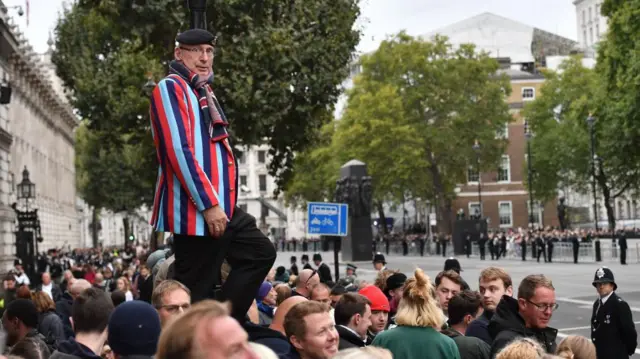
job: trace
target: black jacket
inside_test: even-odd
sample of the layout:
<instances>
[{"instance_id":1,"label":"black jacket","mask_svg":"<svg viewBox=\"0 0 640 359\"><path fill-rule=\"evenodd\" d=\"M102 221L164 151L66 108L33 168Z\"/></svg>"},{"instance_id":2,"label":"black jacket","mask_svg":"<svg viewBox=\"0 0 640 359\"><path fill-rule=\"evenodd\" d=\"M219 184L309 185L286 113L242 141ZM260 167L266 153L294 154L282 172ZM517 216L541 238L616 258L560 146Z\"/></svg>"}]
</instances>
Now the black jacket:
<instances>
[{"instance_id":1,"label":"black jacket","mask_svg":"<svg viewBox=\"0 0 640 359\"><path fill-rule=\"evenodd\" d=\"M327 284L325 283L331 282L333 281L331 273L329 266L322 262L318 268L318 274L321 282Z\"/></svg>"},{"instance_id":2,"label":"black jacket","mask_svg":"<svg viewBox=\"0 0 640 359\"><path fill-rule=\"evenodd\" d=\"M73 299L69 293L65 292L60 300L56 304L56 312L61 319L63 325L65 338L69 339L75 337L75 334L71 325L70 321Z\"/></svg>"},{"instance_id":3,"label":"black jacket","mask_svg":"<svg viewBox=\"0 0 640 359\"><path fill-rule=\"evenodd\" d=\"M597 310L599 305L599 299L594 302L591 322L592 332L591 339L596 348L598 358L617 359L627 359L634 354L637 344L637 334L631 311L629 305L614 292L607 300L602 307Z\"/></svg>"},{"instance_id":4,"label":"black jacket","mask_svg":"<svg viewBox=\"0 0 640 359\"><path fill-rule=\"evenodd\" d=\"M365 341L360 337L352 331L340 325L336 325L336 329L339 335L339 345L338 349L340 350L352 348L357 348L365 346Z\"/></svg>"},{"instance_id":5,"label":"black jacket","mask_svg":"<svg viewBox=\"0 0 640 359\"><path fill-rule=\"evenodd\" d=\"M526 328L524 320L519 312L517 299L505 295L500 302L489 324L489 332L493 340L491 350L491 357L494 358L497 353L515 339L527 337L537 340L545 349L547 353L554 354L556 347L557 330L549 327L541 329Z\"/></svg>"},{"instance_id":6,"label":"black jacket","mask_svg":"<svg viewBox=\"0 0 640 359\"><path fill-rule=\"evenodd\" d=\"M478 338L482 340L486 343L491 346L493 341L489 332L488 326L490 321L493 316L493 312L485 310L481 316L471 322L467 328L465 335L470 337L474 337Z\"/></svg>"},{"instance_id":7,"label":"black jacket","mask_svg":"<svg viewBox=\"0 0 640 359\"><path fill-rule=\"evenodd\" d=\"M475 337L465 336L453 329L447 329L441 333L454 340L459 351L461 359L490 359L491 346L480 339Z\"/></svg>"},{"instance_id":8,"label":"black jacket","mask_svg":"<svg viewBox=\"0 0 640 359\"><path fill-rule=\"evenodd\" d=\"M62 298L63 293L58 285L54 284L52 284L52 290L51 288L52 295L52 299L54 303L58 301ZM42 291L42 284L41 284L37 286L37 291Z\"/></svg>"},{"instance_id":9,"label":"black jacket","mask_svg":"<svg viewBox=\"0 0 640 359\"><path fill-rule=\"evenodd\" d=\"M288 339L281 333L267 327L260 326L250 322L245 322L243 326L249 337L249 341L264 345L266 346L275 352L279 359L299 359L299 355L295 349L290 343Z\"/></svg>"}]
</instances>

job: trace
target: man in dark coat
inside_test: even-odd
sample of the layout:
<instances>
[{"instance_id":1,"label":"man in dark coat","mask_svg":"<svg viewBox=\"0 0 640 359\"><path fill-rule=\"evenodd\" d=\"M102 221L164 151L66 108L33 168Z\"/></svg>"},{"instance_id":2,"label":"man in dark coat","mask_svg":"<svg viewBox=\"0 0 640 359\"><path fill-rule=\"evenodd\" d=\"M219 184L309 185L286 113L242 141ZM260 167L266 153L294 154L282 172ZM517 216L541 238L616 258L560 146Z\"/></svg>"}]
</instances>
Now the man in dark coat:
<instances>
[{"instance_id":1,"label":"man in dark coat","mask_svg":"<svg viewBox=\"0 0 640 359\"><path fill-rule=\"evenodd\" d=\"M555 290L551 281L543 275L529 275L523 279L518 289L517 299L505 295L500 302L489 324L489 332L493 340L491 350L492 358L512 341L518 338L531 338L537 341L542 345L546 352L551 354L555 352L556 346L557 330L548 326L553 312L558 306L555 299Z\"/></svg>"},{"instance_id":2,"label":"man in dark coat","mask_svg":"<svg viewBox=\"0 0 640 359\"><path fill-rule=\"evenodd\" d=\"M637 340L637 334L634 323L632 313L628 304L615 293L617 286L612 272L609 268L601 267L596 271L592 285L597 289L599 297L594 303L591 321L591 339L596 348L598 358L617 359L627 359L636 352Z\"/></svg>"},{"instance_id":3,"label":"man in dark coat","mask_svg":"<svg viewBox=\"0 0 640 359\"><path fill-rule=\"evenodd\" d=\"M316 253L313 257L314 264L319 268L317 270L319 275L321 283L327 283L332 282L332 278L331 271L329 267L329 266L324 263L322 263L322 258L320 254Z\"/></svg>"}]
</instances>

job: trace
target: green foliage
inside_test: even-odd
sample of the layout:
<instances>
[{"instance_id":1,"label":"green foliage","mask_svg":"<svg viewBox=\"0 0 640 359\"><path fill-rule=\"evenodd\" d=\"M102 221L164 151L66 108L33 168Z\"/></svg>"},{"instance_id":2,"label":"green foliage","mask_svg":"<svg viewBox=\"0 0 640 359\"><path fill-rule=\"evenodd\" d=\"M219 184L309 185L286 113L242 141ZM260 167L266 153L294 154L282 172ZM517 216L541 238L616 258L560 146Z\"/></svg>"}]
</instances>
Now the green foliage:
<instances>
[{"instance_id":1,"label":"green foliage","mask_svg":"<svg viewBox=\"0 0 640 359\"><path fill-rule=\"evenodd\" d=\"M592 172L590 135L587 119L590 113L595 120L594 131L596 162L596 177L598 188L608 210L610 224L615 222L614 212L610 210L610 201L638 182L638 173L627 162L628 155L622 151L621 117L617 116L608 99L603 85L604 81L598 71L584 68L580 57L572 57L561 65L559 73L547 71L545 84L541 87L540 96L525 108L524 115L528 120L534 135L531 141L532 156L532 167L534 171L533 190L537 199L548 200L556 197L558 188L571 187L586 193L591 190Z\"/></svg>"},{"instance_id":2,"label":"green foliage","mask_svg":"<svg viewBox=\"0 0 640 359\"><path fill-rule=\"evenodd\" d=\"M294 152L303 151L329 117L339 92L338 86L346 75L346 66L359 39L359 33L353 26L359 13L358 0L331 1L323 0L282 2L278 1L226 0L210 2L207 11L208 29L217 29L219 37L214 68L216 75L214 89L226 112L239 145L252 145L267 142L271 149L270 173L278 177L279 186L289 177ZM72 104L91 130L100 135L101 145L117 152L129 145L145 143L149 145L148 99L141 89L150 72L156 80L163 76L172 57L176 33L188 29L188 16L184 0L97 0L79 0L66 9L56 28L56 49L53 58L58 74L66 86L72 90ZM153 183L154 171L145 171L153 166L155 156L144 155L136 161L138 175L144 177L143 183ZM152 184L142 190L153 192Z\"/></svg>"},{"instance_id":3,"label":"green foliage","mask_svg":"<svg viewBox=\"0 0 640 359\"><path fill-rule=\"evenodd\" d=\"M88 129L87 125L83 124L76 131L76 180L78 191L87 204L96 208L105 208L117 212L131 212L138 208L141 203L150 203L153 199L153 192L146 191L146 187L153 186L153 182L145 182L145 177L140 175L140 168L139 159L150 155L155 157L155 153L149 153L149 144L144 142L136 144L127 144L118 149L106 147L102 145L103 134ZM155 167L142 170L154 172Z\"/></svg>"},{"instance_id":4,"label":"green foliage","mask_svg":"<svg viewBox=\"0 0 640 359\"><path fill-rule=\"evenodd\" d=\"M446 38L438 37L430 42L401 33L381 44L377 52L361 57L362 73L355 79L354 88L350 91L344 117L336 123L332 141L325 140L315 149L298 157L296 163L301 169L318 169L312 174L299 170L287 190L289 197L311 199L306 193L322 193L321 189L311 184L305 191L299 191L302 184L315 175L321 177L321 188L331 188L338 176L337 165L319 166L318 159L325 159L331 154L343 162L354 157L367 163L374 182L375 199L399 203L406 193L425 199L440 200L443 217L450 204L456 184L465 182L468 166L475 163L476 155L471 147L477 139L481 145L481 160L484 169L494 170L507 142L495 138L511 119L504 95L510 92L510 84L506 78L497 75L498 63L484 54L476 54L474 46L468 45L454 50ZM327 169L334 173L323 173Z\"/></svg>"}]
</instances>

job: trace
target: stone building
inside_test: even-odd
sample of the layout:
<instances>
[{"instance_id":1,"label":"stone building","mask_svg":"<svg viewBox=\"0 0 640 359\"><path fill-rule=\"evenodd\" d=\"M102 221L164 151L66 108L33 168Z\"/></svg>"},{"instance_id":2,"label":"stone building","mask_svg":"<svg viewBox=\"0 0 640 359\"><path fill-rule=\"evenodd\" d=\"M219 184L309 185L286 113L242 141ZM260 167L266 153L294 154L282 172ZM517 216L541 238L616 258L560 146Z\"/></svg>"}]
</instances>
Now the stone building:
<instances>
[{"instance_id":1,"label":"stone building","mask_svg":"<svg viewBox=\"0 0 640 359\"><path fill-rule=\"evenodd\" d=\"M592 50L603 37L608 28L607 18L601 15L601 7L604 0L574 0L573 2L575 6L576 12L578 41L583 48Z\"/></svg>"},{"instance_id":2,"label":"stone building","mask_svg":"<svg viewBox=\"0 0 640 359\"><path fill-rule=\"evenodd\" d=\"M13 23L4 4L0 1L0 81L12 89L10 103L0 106L0 266L4 269L12 265L15 251L15 217L10 207L16 200L16 186L22 179L22 173L25 168L29 169L31 181L36 184L36 198L31 204L38 208L44 242L39 244L39 250L65 246L78 247L80 243L79 221L76 203L74 132L78 120L63 94L60 80L56 78L49 60L50 53L43 55L35 53L25 37Z\"/></svg>"}]
</instances>

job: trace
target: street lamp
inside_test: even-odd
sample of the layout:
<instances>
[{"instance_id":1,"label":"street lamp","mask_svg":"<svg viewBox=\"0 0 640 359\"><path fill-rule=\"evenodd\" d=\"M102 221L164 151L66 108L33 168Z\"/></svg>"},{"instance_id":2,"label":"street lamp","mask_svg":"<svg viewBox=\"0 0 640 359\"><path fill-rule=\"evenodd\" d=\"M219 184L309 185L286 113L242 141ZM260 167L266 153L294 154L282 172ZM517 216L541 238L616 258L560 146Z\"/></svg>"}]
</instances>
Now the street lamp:
<instances>
[{"instance_id":1,"label":"street lamp","mask_svg":"<svg viewBox=\"0 0 640 359\"><path fill-rule=\"evenodd\" d=\"M534 225L533 200L533 194L532 187L533 189L532 174L532 168L531 166L532 160L530 140L531 140L532 134L529 127L528 121L525 120L525 124L524 129L525 135L527 142L527 159L528 181L529 203L529 226L532 230Z\"/></svg>"},{"instance_id":2,"label":"street lamp","mask_svg":"<svg viewBox=\"0 0 640 359\"><path fill-rule=\"evenodd\" d=\"M481 190L481 182L480 159L480 150L481 148L477 139L472 147L476 154L476 162L478 175L478 179L477 183L478 187L478 195L479 211L478 215L479 219L483 218L482 193L481 195L482 188Z\"/></svg>"},{"instance_id":3,"label":"street lamp","mask_svg":"<svg viewBox=\"0 0 640 359\"><path fill-rule=\"evenodd\" d=\"M29 172L25 166L22 174L23 178L21 182L17 185L17 199L25 199L25 205L27 212L29 209L29 201L35 198L35 184L29 180Z\"/></svg>"},{"instance_id":4,"label":"street lamp","mask_svg":"<svg viewBox=\"0 0 640 359\"><path fill-rule=\"evenodd\" d=\"M596 233L599 229L598 220L597 201L596 178L596 165L595 142L595 119L590 113L586 121L589 127L590 137L591 161L592 183L593 206L595 227Z\"/></svg>"},{"instance_id":5,"label":"street lamp","mask_svg":"<svg viewBox=\"0 0 640 359\"><path fill-rule=\"evenodd\" d=\"M188 7L191 15L190 18L190 27L193 29L199 28L202 29L206 29L206 0L188 0Z\"/></svg>"}]
</instances>

